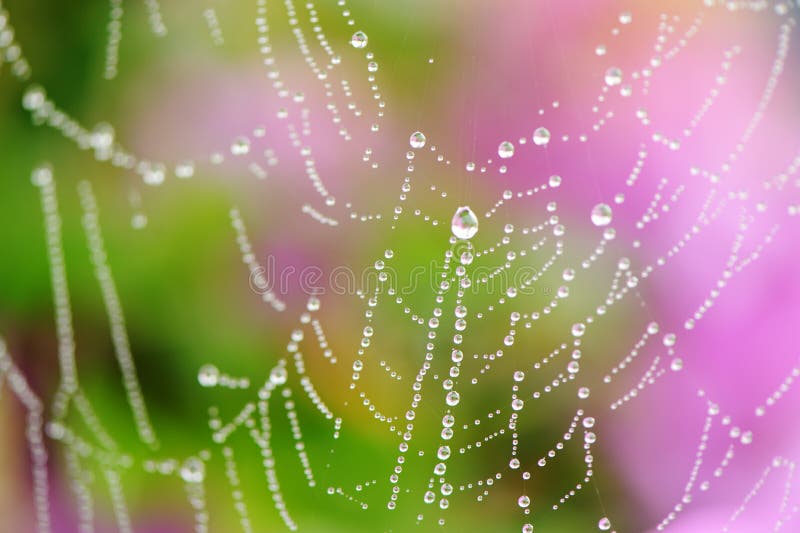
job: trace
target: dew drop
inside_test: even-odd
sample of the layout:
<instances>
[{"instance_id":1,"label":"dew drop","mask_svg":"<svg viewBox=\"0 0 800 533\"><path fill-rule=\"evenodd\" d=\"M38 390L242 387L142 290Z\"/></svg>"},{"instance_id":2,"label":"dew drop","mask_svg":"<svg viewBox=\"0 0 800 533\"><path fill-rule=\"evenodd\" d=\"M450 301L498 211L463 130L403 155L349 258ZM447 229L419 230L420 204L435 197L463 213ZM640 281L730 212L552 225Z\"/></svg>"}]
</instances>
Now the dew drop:
<instances>
[{"instance_id":1,"label":"dew drop","mask_svg":"<svg viewBox=\"0 0 800 533\"><path fill-rule=\"evenodd\" d=\"M457 406L460 400L460 396L458 392L454 391L450 391L446 396L446 401L447 405L452 406Z\"/></svg>"},{"instance_id":2,"label":"dew drop","mask_svg":"<svg viewBox=\"0 0 800 533\"><path fill-rule=\"evenodd\" d=\"M623 75L621 69L614 67L610 67L605 73L604 79L606 84L609 86L615 86L621 84Z\"/></svg>"},{"instance_id":3,"label":"dew drop","mask_svg":"<svg viewBox=\"0 0 800 533\"><path fill-rule=\"evenodd\" d=\"M287 372L285 368L280 366L276 366L270 373L269 379L272 383L276 385L280 385L284 384L287 380Z\"/></svg>"},{"instance_id":4,"label":"dew drop","mask_svg":"<svg viewBox=\"0 0 800 533\"><path fill-rule=\"evenodd\" d=\"M165 169L163 165L159 164L148 164L144 166L144 170L142 176L145 183L149 185L156 186L160 185L164 182L165 176Z\"/></svg>"},{"instance_id":5,"label":"dew drop","mask_svg":"<svg viewBox=\"0 0 800 533\"><path fill-rule=\"evenodd\" d=\"M470 239L478 232L478 221L477 217L470 207L466 206L462 206L457 209L451 223L451 228L453 235L460 239Z\"/></svg>"},{"instance_id":6,"label":"dew drop","mask_svg":"<svg viewBox=\"0 0 800 533\"><path fill-rule=\"evenodd\" d=\"M357 31L352 35L350 43L354 48L361 49L365 48L367 44L368 40L368 36L362 31Z\"/></svg>"},{"instance_id":7,"label":"dew drop","mask_svg":"<svg viewBox=\"0 0 800 533\"><path fill-rule=\"evenodd\" d=\"M438 449L437 453L437 457L441 460L444 461L448 459L450 457L451 451L449 447L450 446L442 446Z\"/></svg>"},{"instance_id":8,"label":"dew drop","mask_svg":"<svg viewBox=\"0 0 800 533\"><path fill-rule=\"evenodd\" d=\"M508 141L503 141L498 147L498 154L500 158L506 159L512 157L514 154L515 147L512 143Z\"/></svg>"},{"instance_id":9,"label":"dew drop","mask_svg":"<svg viewBox=\"0 0 800 533\"><path fill-rule=\"evenodd\" d=\"M606 531L610 530L611 526L611 522L610 521L607 517L602 517L598 522L598 529L602 531Z\"/></svg>"},{"instance_id":10,"label":"dew drop","mask_svg":"<svg viewBox=\"0 0 800 533\"><path fill-rule=\"evenodd\" d=\"M244 155L250 152L250 140L245 137L241 136L234 139L230 147L231 155Z\"/></svg>"},{"instance_id":11,"label":"dew drop","mask_svg":"<svg viewBox=\"0 0 800 533\"><path fill-rule=\"evenodd\" d=\"M181 478L188 483L198 483L202 482L205 476L205 467L203 462L197 457L190 457L184 461L180 469Z\"/></svg>"},{"instance_id":12,"label":"dew drop","mask_svg":"<svg viewBox=\"0 0 800 533\"><path fill-rule=\"evenodd\" d=\"M194 164L192 161L187 160L180 163L175 166L175 174L178 178L185 179L191 178L194 174L195 169Z\"/></svg>"},{"instance_id":13,"label":"dew drop","mask_svg":"<svg viewBox=\"0 0 800 533\"><path fill-rule=\"evenodd\" d=\"M38 85L32 85L27 88L23 96L22 104L25 109L31 111L36 110L42 107L46 101L46 94L44 89Z\"/></svg>"},{"instance_id":14,"label":"dew drop","mask_svg":"<svg viewBox=\"0 0 800 533\"><path fill-rule=\"evenodd\" d=\"M535 145L540 146L544 146L548 144L550 140L551 135L549 130L543 127L539 127L534 131L532 139Z\"/></svg>"},{"instance_id":15,"label":"dew drop","mask_svg":"<svg viewBox=\"0 0 800 533\"><path fill-rule=\"evenodd\" d=\"M34 185L38 187L42 187L51 183L52 181L52 169L47 165L43 165L34 169L31 176L31 181Z\"/></svg>"},{"instance_id":16,"label":"dew drop","mask_svg":"<svg viewBox=\"0 0 800 533\"><path fill-rule=\"evenodd\" d=\"M591 212L591 220L594 225L599 227L606 226L611 222L613 214L612 208L607 204L602 203L595 205Z\"/></svg>"},{"instance_id":17,"label":"dew drop","mask_svg":"<svg viewBox=\"0 0 800 533\"><path fill-rule=\"evenodd\" d=\"M518 503L519 507L524 508L525 508L529 507L531 502L529 497L527 495L523 495L518 498Z\"/></svg>"},{"instance_id":18,"label":"dew drop","mask_svg":"<svg viewBox=\"0 0 800 533\"><path fill-rule=\"evenodd\" d=\"M220 373L217 367L211 364L206 364L199 369L197 378L200 385L204 387L213 387L217 385L219 381Z\"/></svg>"},{"instance_id":19,"label":"dew drop","mask_svg":"<svg viewBox=\"0 0 800 533\"><path fill-rule=\"evenodd\" d=\"M107 123L99 123L93 129L90 136L90 144L95 150L102 151L108 150L113 146L115 133L113 127Z\"/></svg>"},{"instance_id":20,"label":"dew drop","mask_svg":"<svg viewBox=\"0 0 800 533\"><path fill-rule=\"evenodd\" d=\"M426 143L426 138L424 134L419 131L415 131L410 137L409 142L411 147L417 149L423 148Z\"/></svg>"}]
</instances>

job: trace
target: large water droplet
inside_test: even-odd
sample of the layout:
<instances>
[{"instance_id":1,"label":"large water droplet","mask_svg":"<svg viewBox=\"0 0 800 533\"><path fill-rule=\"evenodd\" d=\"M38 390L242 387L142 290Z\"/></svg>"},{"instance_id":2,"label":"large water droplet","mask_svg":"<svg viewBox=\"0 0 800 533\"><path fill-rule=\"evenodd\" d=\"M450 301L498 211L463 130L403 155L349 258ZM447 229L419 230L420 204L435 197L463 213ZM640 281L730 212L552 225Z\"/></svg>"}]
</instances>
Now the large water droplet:
<instances>
[{"instance_id":1,"label":"large water droplet","mask_svg":"<svg viewBox=\"0 0 800 533\"><path fill-rule=\"evenodd\" d=\"M613 214L612 209L609 205L604 203L600 203L593 208L591 212L591 220L594 225L599 227L606 226L611 222Z\"/></svg>"},{"instance_id":2,"label":"large water droplet","mask_svg":"<svg viewBox=\"0 0 800 533\"><path fill-rule=\"evenodd\" d=\"M409 143L412 148L419 149L424 147L426 143L426 138L424 134L419 131L415 131L410 137Z\"/></svg>"},{"instance_id":3,"label":"large water droplet","mask_svg":"<svg viewBox=\"0 0 800 533\"><path fill-rule=\"evenodd\" d=\"M548 144L550 140L551 135L548 129L543 127L539 127L534 131L532 139L534 143L538 146L544 146Z\"/></svg>"},{"instance_id":4,"label":"large water droplet","mask_svg":"<svg viewBox=\"0 0 800 533\"><path fill-rule=\"evenodd\" d=\"M515 147L512 143L508 141L503 141L498 147L498 156L504 159L512 157L514 154Z\"/></svg>"},{"instance_id":5,"label":"large water droplet","mask_svg":"<svg viewBox=\"0 0 800 533\"><path fill-rule=\"evenodd\" d=\"M452 406L457 406L460 400L460 396L458 392L454 391L450 391L446 396L446 401L447 405Z\"/></svg>"},{"instance_id":6,"label":"large water droplet","mask_svg":"<svg viewBox=\"0 0 800 533\"><path fill-rule=\"evenodd\" d=\"M460 239L470 239L478 232L478 221L477 217L470 207L466 206L462 206L457 209L451 223L451 228L453 235Z\"/></svg>"},{"instance_id":7,"label":"large water droplet","mask_svg":"<svg viewBox=\"0 0 800 533\"><path fill-rule=\"evenodd\" d=\"M354 48L361 49L366 47L368 40L368 36L362 31L357 31L352 35L351 40L351 44Z\"/></svg>"},{"instance_id":8,"label":"large water droplet","mask_svg":"<svg viewBox=\"0 0 800 533\"><path fill-rule=\"evenodd\" d=\"M610 520L606 517L602 517L598 522L598 529L602 531L606 531L610 529L611 528L611 524Z\"/></svg>"}]
</instances>

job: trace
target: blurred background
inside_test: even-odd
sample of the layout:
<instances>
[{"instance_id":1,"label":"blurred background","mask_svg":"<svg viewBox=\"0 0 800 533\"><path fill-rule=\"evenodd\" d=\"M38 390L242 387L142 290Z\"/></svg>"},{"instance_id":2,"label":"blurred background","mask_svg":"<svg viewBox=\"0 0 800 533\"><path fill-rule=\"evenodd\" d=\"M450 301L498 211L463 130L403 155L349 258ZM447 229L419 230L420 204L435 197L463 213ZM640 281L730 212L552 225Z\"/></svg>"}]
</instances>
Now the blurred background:
<instances>
[{"instance_id":1,"label":"blurred background","mask_svg":"<svg viewBox=\"0 0 800 533\"><path fill-rule=\"evenodd\" d=\"M800 146L798 4L789 2L478 1L326 2L72 2L3 0L0 39L6 61L0 75L0 333L14 362L44 405L46 422L59 385L58 343L41 196L30 175L43 164L52 169L62 232L80 388L117 448L108 450L73 409L62 422L92 449L80 458L80 484L57 428L46 439L47 506L53 532L126 531L122 500L136 532L286 531L272 488L300 531L521 531L528 522L539 532L652 531L673 511L672 532L800 530L800 493L791 478L800 453L798 395L791 387L799 366L800 278L797 274ZM4 378L0 396L0 532L38 531L27 412ZM84 234L78 183L90 182L138 378L159 445L151 448L139 438L115 353L108 315ZM455 290L436 302L443 264L453 270L465 245L452 245L450 220L459 206L470 206L481 220L468 271L502 269L497 281L467 292L468 327L459 346L453 345ZM423 500L433 481L452 349L465 352L446 479L455 487L447 508ZM244 424L222 443L213 440L213 412L226 424L259 398L259 388L285 363L289 376L269 401L272 457L265 458ZM265 303L241 253L230 209L238 209L257 260L287 278L282 312ZM588 483L582 425L545 469L536 464L567 432L577 411L596 420ZM392 480L414 392L412 385L429 352L430 363L399 483ZM37 93L84 128L69 139L22 100ZM625 257L639 281L605 313L597 314ZM612 385L602 379L627 356L653 321L659 330ZM389 292L371 304L378 259L385 262L404 300ZM249 382L248 389L201 386L206 366ZM580 342L580 373L567 379L575 323L596 317ZM526 401L513 438L508 420L516 370L527 374L518 395ZM114 164L97 149L98 135L111 135L117 151L135 156L137 164ZM665 372L617 410L609 405L653 376L647 372L657 355ZM320 269L317 311L298 275L307 266ZM599 202L613 206L612 234L592 223L589 212ZM362 292L333 290L327 280L336 272L352 272ZM513 297L506 291L531 271L540 272L530 291ZM334 417L327 420L304 390L308 378ZM566 297L557 297L569 267L578 271ZM117 27L121 32L112 80L108 68ZM202 462L200 482L186 480L192 460ZM308 455L316 486L309 485L300 450ZM550 142L538 147L532 132L546 127ZM675 353L667 355L662 336L676 333ZM395 423L377 422L364 397ZM498 157L503 140L515 144L514 157ZM424 148L408 146L414 131L425 132ZM686 246L677 244L697 224L703 228ZM239 484L230 486L230 457L234 456ZM350 43L358 30L369 40L363 49ZM366 366L352 391L354 362ZM559 239L564 245L553 266L546 267ZM513 446L523 466L508 466ZM517 502L522 494L533 500L527 512ZM438 332L428 321L442 313ZM78 496L87 486L92 504ZM746 498L768 468L758 491Z\"/></svg>"}]
</instances>

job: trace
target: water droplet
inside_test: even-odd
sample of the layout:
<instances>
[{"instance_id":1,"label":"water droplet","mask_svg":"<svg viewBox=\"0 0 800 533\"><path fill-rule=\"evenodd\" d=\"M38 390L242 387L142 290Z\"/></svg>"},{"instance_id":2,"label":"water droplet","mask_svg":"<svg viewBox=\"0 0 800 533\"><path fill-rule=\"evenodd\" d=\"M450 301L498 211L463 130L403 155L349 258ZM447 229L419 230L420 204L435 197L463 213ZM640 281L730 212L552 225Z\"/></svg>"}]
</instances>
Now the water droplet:
<instances>
[{"instance_id":1,"label":"water droplet","mask_svg":"<svg viewBox=\"0 0 800 533\"><path fill-rule=\"evenodd\" d=\"M113 127L107 123L98 123L91 133L90 142L93 149L100 151L105 151L109 149L113 146L115 133Z\"/></svg>"},{"instance_id":2,"label":"water droplet","mask_svg":"<svg viewBox=\"0 0 800 533\"><path fill-rule=\"evenodd\" d=\"M272 383L276 385L280 385L284 384L287 380L287 372L285 368L281 366L276 366L270 373L269 379Z\"/></svg>"},{"instance_id":3,"label":"water droplet","mask_svg":"<svg viewBox=\"0 0 800 533\"><path fill-rule=\"evenodd\" d=\"M199 369L197 378L200 385L204 387L213 387L217 385L219 381L220 373L217 367L211 364L206 364Z\"/></svg>"},{"instance_id":4,"label":"water droplet","mask_svg":"<svg viewBox=\"0 0 800 533\"><path fill-rule=\"evenodd\" d=\"M513 144L508 141L503 141L498 147L498 154L500 158L506 159L512 157L515 149Z\"/></svg>"},{"instance_id":5,"label":"water droplet","mask_svg":"<svg viewBox=\"0 0 800 533\"><path fill-rule=\"evenodd\" d=\"M610 520L606 517L602 517L598 522L598 529L602 531L607 531L611 528L611 524Z\"/></svg>"},{"instance_id":6,"label":"water droplet","mask_svg":"<svg viewBox=\"0 0 800 533\"><path fill-rule=\"evenodd\" d=\"M31 181L35 186L40 187L50 184L52 181L52 169L47 165L43 165L34 169L31 176Z\"/></svg>"},{"instance_id":7,"label":"water droplet","mask_svg":"<svg viewBox=\"0 0 800 533\"><path fill-rule=\"evenodd\" d=\"M38 85L32 85L27 88L23 96L22 104L25 109L31 111L36 110L42 107L46 101L46 94L43 88Z\"/></svg>"},{"instance_id":8,"label":"water droplet","mask_svg":"<svg viewBox=\"0 0 800 533\"><path fill-rule=\"evenodd\" d=\"M587 387L580 387L578 391L578 397L581 399L587 399L590 395L591 390Z\"/></svg>"},{"instance_id":9,"label":"water droplet","mask_svg":"<svg viewBox=\"0 0 800 533\"><path fill-rule=\"evenodd\" d=\"M514 411L519 411L523 409L524 405L524 401L518 398L516 398L511 402L511 406Z\"/></svg>"},{"instance_id":10,"label":"water droplet","mask_svg":"<svg viewBox=\"0 0 800 533\"><path fill-rule=\"evenodd\" d=\"M549 179L549 186L552 188L556 188L560 186L562 181L562 178L558 175L551 175Z\"/></svg>"},{"instance_id":11,"label":"water droplet","mask_svg":"<svg viewBox=\"0 0 800 533\"><path fill-rule=\"evenodd\" d=\"M457 209L455 214L452 219L451 228L453 235L460 239L470 239L478 232L478 221L477 217L470 207L466 206L462 206Z\"/></svg>"},{"instance_id":12,"label":"water droplet","mask_svg":"<svg viewBox=\"0 0 800 533\"><path fill-rule=\"evenodd\" d=\"M625 11L620 14L618 19L620 23L624 25L629 24L632 22L632 13L628 11Z\"/></svg>"},{"instance_id":13,"label":"water droplet","mask_svg":"<svg viewBox=\"0 0 800 533\"><path fill-rule=\"evenodd\" d=\"M203 462L197 457L190 457L185 460L180 469L180 475L183 480L188 483L198 483L202 482L205 476L205 467Z\"/></svg>"},{"instance_id":14,"label":"water droplet","mask_svg":"<svg viewBox=\"0 0 800 533\"><path fill-rule=\"evenodd\" d=\"M529 507L531 502L529 497L527 495L523 495L518 498L518 503L519 507L524 508L525 508Z\"/></svg>"},{"instance_id":15,"label":"water droplet","mask_svg":"<svg viewBox=\"0 0 800 533\"><path fill-rule=\"evenodd\" d=\"M231 155L244 155L250 152L250 140L245 137L241 136L234 139L230 147Z\"/></svg>"},{"instance_id":16,"label":"water droplet","mask_svg":"<svg viewBox=\"0 0 800 533\"><path fill-rule=\"evenodd\" d=\"M610 67L605 73L604 79L606 84L609 86L615 86L621 84L622 80L622 70L616 67Z\"/></svg>"},{"instance_id":17,"label":"water droplet","mask_svg":"<svg viewBox=\"0 0 800 533\"><path fill-rule=\"evenodd\" d=\"M176 165L175 170L175 175L179 178L186 179L191 178L194 174L195 169L192 161L187 160L180 163Z\"/></svg>"},{"instance_id":18,"label":"water droplet","mask_svg":"<svg viewBox=\"0 0 800 533\"><path fill-rule=\"evenodd\" d=\"M532 139L535 145L540 146L544 146L548 144L550 140L551 135L549 130L543 127L539 127L534 131Z\"/></svg>"},{"instance_id":19,"label":"water droplet","mask_svg":"<svg viewBox=\"0 0 800 533\"><path fill-rule=\"evenodd\" d=\"M599 227L606 226L611 222L613 214L612 208L607 204L602 203L595 205L591 212L591 220L594 225Z\"/></svg>"},{"instance_id":20,"label":"water droplet","mask_svg":"<svg viewBox=\"0 0 800 533\"><path fill-rule=\"evenodd\" d=\"M409 142L411 147L417 149L423 148L426 143L426 138L424 134L419 131L415 131L410 137Z\"/></svg>"},{"instance_id":21,"label":"water droplet","mask_svg":"<svg viewBox=\"0 0 800 533\"><path fill-rule=\"evenodd\" d=\"M368 36L362 31L357 31L352 35L350 43L354 48L361 49L365 48L367 44L368 40Z\"/></svg>"},{"instance_id":22,"label":"water droplet","mask_svg":"<svg viewBox=\"0 0 800 533\"><path fill-rule=\"evenodd\" d=\"M577 323L572 326L571 331L572 335L576 337L581 337L585 332L586 328L585 324L581 323Z\"/></svg>"},{"instance_id":23,"label":"water droplet","mask_svg":"<svg viewBox=\"0 0 800 533\"><path fill-rule=\"evenodd\" d=\"M149 185L156 186L160 185L164 182L165 176L165 167L161 164L145 164L142 176L145 183Z\"/></svg>"},{"instance_id":24,"label":"water droplet","mask_svg":"<svg viewBox=\"0 0 800 533\"><path fill-rule=\"evenodd\" d=\"M460 396L458 392L454 391L450 391L446 396L446 401L447 405L452 406L457 406L460 400Z\"/></svg>"},{"instance_id":25,"label":"water droplet","mask_svg":"<svg viewBox=\"0 0 800 533\"><path fill-rule=\"evenodd\" d=\"M143 213L134 213L131 218L131 224L132 228L137 229L142 229L146 226L148 221L147 216Z\"/></svg>"}]
</instances>

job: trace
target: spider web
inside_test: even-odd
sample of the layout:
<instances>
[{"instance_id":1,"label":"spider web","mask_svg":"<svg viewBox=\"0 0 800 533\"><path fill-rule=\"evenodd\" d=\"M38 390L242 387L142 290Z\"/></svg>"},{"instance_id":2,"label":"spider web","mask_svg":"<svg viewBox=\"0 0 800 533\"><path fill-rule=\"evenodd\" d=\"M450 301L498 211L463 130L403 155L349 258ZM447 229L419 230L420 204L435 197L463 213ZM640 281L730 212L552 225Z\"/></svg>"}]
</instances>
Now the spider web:
<instances>
[{"instance_id":1,"label":"spider web","mask_svg":"<svg viewBox=\"0 0 800 533\"><path fill-rule=\"evenodd\" d=\"M678 16L665 5L657 20L622 11L606 31L615 38L638 26L653 34L653 48L635 54L638 64L623 69L607 62L604 43L592 51L598 91L592 102L554 100L537 112L530 133L499 136L497 153L470 161L447 157L445 139L421 129L399 147L391 130L392 101L378 86L386 59L371 50L380 39L358 20L358 5L254 1L255 47L278 107L201 159L178 157L167 163L126 150L108 123L88 128L59 108L36 79L11 24L13 15L0 6L0 44L12 75L25 88L22 104L36 125L52 128L102 163L123 169L149 190L227 167L267 185L283 172L305 181L292 223L332 239L369 235L369 262L346 264L347 290L316 293L271 285L268 252L252 242L248 228L259 215L245 198L229 206L230 236L242 259L241 286L264 304L259 316L285 326L285 349L268 355L261 375L231 375L223 358L210 360L190 376L207 406L207 429L190 456L176 456L158 438L164 429L150 419L127 332L123 295L117 291L101 228L106 217L89 180L76 184L85 243L106 313L115 357L139 444L117 437L81 385L57 190L58 168L34 168L31 179L40 196L57 336L58 386L51 399L34 390L5 344L0 344L0 376L24 411L36 531L57 531L53 497L54 455L69 484L78 531L98 531L106 504L119 532L137 531L125 479L133 469L182 491L196 532L224 530L231 521L242 531L293 530L551 530L554 518L567 513L576 530L671 529L702 494L725 491L726 475L759 434L686 373L696 357L693 336L716 307L733 304L725 289L764 261L774 243L796 239L798 153L780 172L740 180L735 177L764 121L779 111L773 101L796 49L796 6L781 2L702 2ZM685 431L698 434L696 453L686 458L685 484L656 524L641 524L612 492L614 431L636 442L636 405L677 391L692 391ZM709 120L727 120L714 112L747 49L736 41L742 27L770 27L773 53L754 108L721 161L695 161L694 136ZM520 159L541 157L558 144L579 153L610 140L631 162L628 176L603 178L589 204L578 194L587 182L570 170L513 179ZM662 122L648 110L664 76L679 74L706 26L732 24L710 83ZM762 487L777 472L788 472L770 528L793 527L800 501L792 478L797 458L776 454L717 527L736 531ZM700 245L708 248L704 263L721 266L715 278L687 285L680 297L683 320L657 314L658 278ZM782 347L795 366L771 378L774 388L752 410L757 419L796 399L791 387L800 373L790 345ZM125 17L122 2L111 0L103 77L117 77ZM213 47L226 47L225 9L208 6L196 18ZM148 25L155 37L171 38L158 1L145 1ZM591 119L583 131L560 131L558 119L571 110ZM131 228L147 231L146 207L136 193ZM370 190L370 206L343 199L362 186ZM662 176L658 166L677 160L682 171ZM479 185L483 179L510 184L508 189ZM352 173L352 185L329 177L338 173ZM299 64L307 70L302 75L282 66ZM474 218L452 217L465 206ZM350 41L328 36L352 33ZM462 239L464 227L478 232Z\"/></svg>"}]
</instances>

